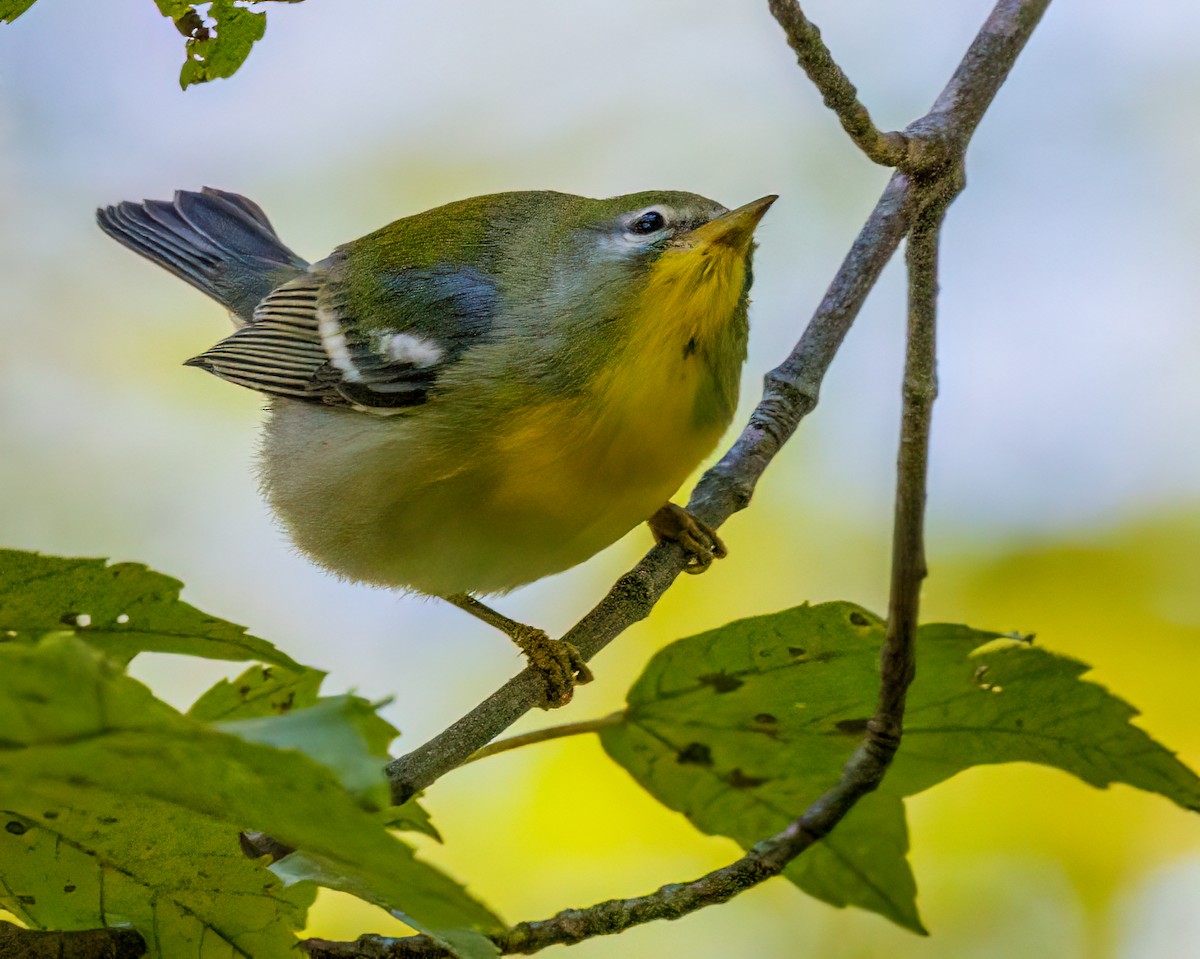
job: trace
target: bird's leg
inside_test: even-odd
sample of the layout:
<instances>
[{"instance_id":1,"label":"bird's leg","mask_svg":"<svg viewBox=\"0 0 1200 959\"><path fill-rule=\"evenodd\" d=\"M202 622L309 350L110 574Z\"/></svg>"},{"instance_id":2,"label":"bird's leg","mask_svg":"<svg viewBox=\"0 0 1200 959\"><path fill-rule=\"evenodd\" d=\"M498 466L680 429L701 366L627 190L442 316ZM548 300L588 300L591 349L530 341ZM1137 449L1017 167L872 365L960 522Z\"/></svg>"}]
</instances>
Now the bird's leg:
<instances>
[{"instance_id":1,"label":"bird's leg","mask_svg":"<svg viewBox=\"0 0 1200 959\"><path fill-rule=\"evenodd\" d=\"M714 529L696 517L683 507L668 502L649 518L648 524L656 542L671 541L678 543L688 555L688 564L685 568L686 573L699 574L708 569L714 559L724 558L729 551Z\"/></svg>"},{"instance_id":2,"label":"bird's leg","mask_svg":"<svg viewBox=\"0 0 1200 959\"><path fill-rule=\"evenodd\" d=\"M468 594L455 594L441 597L452 604L505 633L517 646L529 661L530 666L541 674L545 683L545 696L542 708L549 709L564 706L572 699L574 687L592 681L593 675L579 651L571 643L552 639L543 631L508 618Z\"/></svg>"}]
</instances>

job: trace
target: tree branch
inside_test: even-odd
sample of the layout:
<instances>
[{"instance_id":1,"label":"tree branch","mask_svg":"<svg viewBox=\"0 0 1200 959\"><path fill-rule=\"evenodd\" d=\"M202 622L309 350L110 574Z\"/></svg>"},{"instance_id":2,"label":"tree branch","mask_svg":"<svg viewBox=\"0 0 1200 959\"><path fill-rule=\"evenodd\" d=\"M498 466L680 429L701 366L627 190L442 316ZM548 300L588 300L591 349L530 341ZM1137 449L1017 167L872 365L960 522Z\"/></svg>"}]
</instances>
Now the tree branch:
<instances>
[{"instance_id":1,"label":"tree branch","mask_svg":"<svg viewBox=\"0 0 1200 959\"><path fill-rule=\"evenodd\" d=\"M822 40L819 29L807 19L797 0L767 0L770 11L784 31L789 45L795 53L800 66L821 94L825 105L837 115L845 131L869 159L881 165L902 168L908 155L908 136L899 132L882 132L876 128L867 109L858 99L856 89L836 62Z\"/></svg>"},{"instance_id":2,"label":"tree branch","mask_svg":"<svg viewBox=\"0 0 1200 959\"><path fill-rule=\"evenodd\" d=\"M742 891L781 873L792 860L829 833L862 796L878 788L900 744L906 693L915 674L915 641L921 584L926 574L923 533L931 412L936 393L935 334L937 295L938 243L945 210L963 186L957 168L920 189L924 203L915 218L905 254L909 277L908 328L896 491L891 583L887 632L881 655L880 691L876 713L868 723L866 737L846 765L840 780L785 830L761 842L735 862L688 883L667 885L646 896L604 902L585 909L566 910L547 920L519 924L492 938L503 954L530 954L552 945L573 944L594 936L615 934L648 921L677 918L704 907L725 902ZM426 935L393 939L366 936L350 944L311 939L303 945L312 959L439 957L451 955ZM549 737L545 733L591 731L595 722L552 729L495 744L508 748Z\"/></svg>"},{"instance_id":3,"label":"tree branch","mask_svg":"<svg viewBox=\"0 0 1200 959\"><path fill-rule=\"evenodd\" d=\"M482 748L468 758L463 764L473 762L525 746L556 739L598 731L608 726L620 723L626 714L622 711L618 711L599 718L544 728L493 742Z\"/></svg>"},{"instance_id":4,"label":"tree branch","mask_svg":"<svg viewBox=\"0 0 1200 959\"><path fill-rule=\"evenodd\" d=\"M783 831L759 843L734 863L687 883L666 885L648 895L565 911L544 921L521 923L492 938L503 953L532 953L553 944L570 944L660 918L674 919L708 905L720 903L774 875L835 827L861 797L878 787L899 746L907 691L915 672L914 644L921 584L926 574L923 533L931 413L936 391L935 361L938 248L945 209L963 187L962 152L1050 0L999 0L931 112L908 128L924 161L912 175L894 174L792 354L766 377L764 396L736 443L694 489L688 508L714 527L748 504L758 478L818 399L821 380L865 297L903 235L908 232L908 327L897 479L888 627L882 652L879 700L865 737L844 768L841 779ZM536 694L527 669L452 727L389 767L398 802L462 761L532 706ZM683 568L684 558L677 546L655 546L567 636L588 659L630 624L644 617ZM302 944L312 959L448 956L447 952L425 935L391 939L366 935L355 942L308 941ZM773 13L782 8L777 0L768 0Z\"/></svg>"},{"instance_id":5,"label":"tree branch","mask_svg":"<svg viewBox=\"0 0 1200 959\"><path fill-rule=\"evenodd\" d=\"M920 586L927 573L923 533L932 406L937 394L936 373L936 321L938 286L938 250L941 227L947 207L964 186L960 168L954 168L928 188L928 202L919 213L907 240L906 261L908 276L908 323L900 442L897 459L897 478L887 633L881 656L882 681L876 715L870 722L868 739L886 743L892 751L899 745L907 690L915 671L914 641L918 622Z\"/></svg>"},{"instance_id":6,"label":"tree branch","mask_svg":"<svg viewBox=\"0 0 1200 959\"><path fill-rule=\"evenodd\" d=\"M0 920L0 955L7 959L138 959L146 954L147 948L142 936L133 929L107 927L88 930L66 931L46 931L26 929Z\"/></svg>"},{"instance_id":7,"label":"tree branch","mask_svg":"<svg viewBox=\"0 0 1200 959\"><path fill-rule=\"evenodd\" d=\"M763 397L734 446L701 479L691 496L688 509L715 528L748 504L759 477L804 417L816 406L822 379L871 288L909 227L916 204L914 184L906 174L894 174L847 255L794 350L781 365L766 375ZM956 162L1050 0L999 0L930 113L911 125L910 153L921 158L920 168L926 176ZM474 754L537 704L541 679L527 668L441 733L387 767L395 802L401 803ZM621 577L606 597L564 636L589 660L633 623L645 618L685 565L684 552L675 544L664 544L654 547L634 568Z\"/></svg>"}]
</instances>

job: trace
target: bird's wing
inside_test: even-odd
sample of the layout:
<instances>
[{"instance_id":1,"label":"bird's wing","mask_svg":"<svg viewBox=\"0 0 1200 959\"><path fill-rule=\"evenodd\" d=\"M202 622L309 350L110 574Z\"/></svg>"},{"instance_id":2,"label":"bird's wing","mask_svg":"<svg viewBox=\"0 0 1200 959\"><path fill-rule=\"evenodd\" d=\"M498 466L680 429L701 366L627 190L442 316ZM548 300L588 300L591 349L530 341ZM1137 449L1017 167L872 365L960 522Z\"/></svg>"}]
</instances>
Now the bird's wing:
<instances>
[{"instance_id":1,"label":"bird's wing","mask_svg":"<svg viewBox=\"0 0 1200 959\"><path fill-rule=\"evenodd\" d=\"M470 268L449 265L391 270L356 284L349 281L338 253L306 274L273 290L257 305L250 323L189 362L227 380L268 394L354 408L380 414L401 413L426 402L442 373L468 350L489 335L495 310L495 286L491 278Z\"/></svg>"}]
</instances>

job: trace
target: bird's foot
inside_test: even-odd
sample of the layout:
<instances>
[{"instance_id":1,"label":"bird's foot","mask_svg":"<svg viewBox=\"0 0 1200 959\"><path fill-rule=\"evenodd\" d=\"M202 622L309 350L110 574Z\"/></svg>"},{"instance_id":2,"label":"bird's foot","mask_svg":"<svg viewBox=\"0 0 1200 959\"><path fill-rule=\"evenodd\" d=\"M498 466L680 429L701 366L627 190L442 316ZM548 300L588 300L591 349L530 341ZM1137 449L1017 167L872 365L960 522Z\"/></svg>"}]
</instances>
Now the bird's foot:
<instances>
[{"instance_id":1,"label":"bird's foot","mask_svg":"<svg viewBox=\"0 0 1200 959\"><path fill-rule=\"evenodd\" d=\"M544 678L544 698L540 708L549 709L563 706L571 701L575 687L592 681L593 675L577 648L568 642L551 639L544 631L519 622L499 613L469 594L446 594L443 599L505 633L518 647L527 658L531 667Z\"/></svg>"},{"instance_id":2,"label":"bird's foot","mask_svg":"<svg viewBox=\"0 0 1200 959\"><path fill-rule=\"evenodd\" d=\"M521 629L513 631L512 638L529 662L529 666L541 674L545 685L543 702L539 704L544 710L562 707L571 701L575 686L592 682L593 674L577 648L569 642L551 639L543 630L519 624Z\"/></svg>"},{"instance_id":3,"label":"bird's foot","mask_svg":"<svg viewBox=\"0 0 1200 959\"><path fill-rule=\"evenodd\" d=\"M724 558L729 552L715 530L682 507L668 502L647 521L656 542L670 541L678 543L688 555L688 563L684 571L690 574L698 574L706 571L715 559Z\"/></svg>"}]
</instances>

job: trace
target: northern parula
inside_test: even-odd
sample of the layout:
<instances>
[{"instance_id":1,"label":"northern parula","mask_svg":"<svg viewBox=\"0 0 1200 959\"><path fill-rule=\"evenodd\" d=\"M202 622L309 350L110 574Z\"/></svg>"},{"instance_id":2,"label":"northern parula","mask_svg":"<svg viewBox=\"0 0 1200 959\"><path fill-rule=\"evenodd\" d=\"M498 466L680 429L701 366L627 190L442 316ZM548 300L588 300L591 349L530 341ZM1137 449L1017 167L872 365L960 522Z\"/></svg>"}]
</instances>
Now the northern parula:
<instances>
[{"instance_id":1,"label":"northern parula","mask_svg":"<svg viewBox=\"0 0 1200 959\"><path fill-rule=\"evenodd\" d=\"M656 537L680 540L698 572L726 551L717 534L668 499L716 444L733 417L747 344L753 232L775 197L767 196L732 211L691 192L655 191L599 200L555 192L515 192L471 198L400 219L310 265L282 244L261 208L242 196L206 187L165 201L125 202L96 211L104 232L201 290L230 310L237 331L187 363L272 397L261 459L262 489L298 547L322 566L348 579L440 596L505 630L547 677L547 706L562 704L591 673L573 648L490 610L472 594L500 593L577 565L647 520Z\"/></svg>"}]
</instances>

